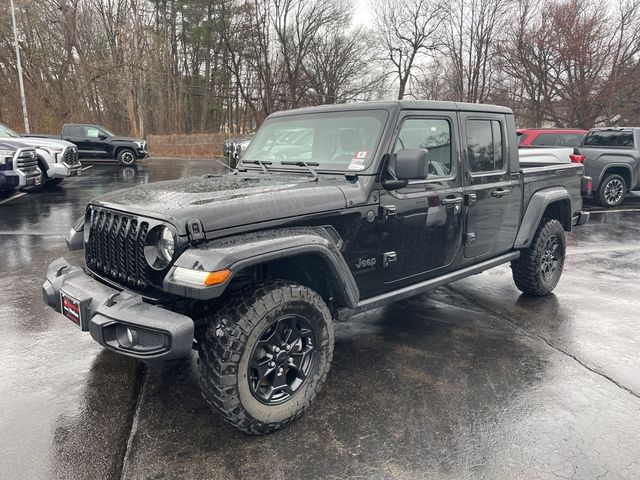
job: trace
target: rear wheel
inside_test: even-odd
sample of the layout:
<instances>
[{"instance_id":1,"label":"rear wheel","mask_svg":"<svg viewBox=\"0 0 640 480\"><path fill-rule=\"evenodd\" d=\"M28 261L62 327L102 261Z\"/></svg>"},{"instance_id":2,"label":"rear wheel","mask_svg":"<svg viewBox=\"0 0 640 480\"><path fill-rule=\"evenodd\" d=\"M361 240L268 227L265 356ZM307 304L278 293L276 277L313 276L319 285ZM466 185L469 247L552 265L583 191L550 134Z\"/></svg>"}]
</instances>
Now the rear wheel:
<instances>
[{"instance_id":1,"label":"rear wheel","mask_svg":"<svg viewBox=\"0 0 640 480\"><path fill-rule=\"evenodd\" d=\"M620 205L624 200L627 190L627 185L625 180L621 175L615 174L608 174L601 183L598 192L597 197L599 204L605 207L614 207Z\"/></svg>"},{"instance_id":2,"label":"rear wheel","mask_svg":"<svg viewBox=\"0 0 640 480\"><path fill-rule=\"evenodd\" d=\"M117 158L120 164L124 166L128 166L135 165L136 161L136 156L132 149L123 149L119 151Z\"/></svg>"},{"instance_id":3,"label":"rear wheel","mask_svg":"<svg viewBox=\"0 0 640 480\"><path fill-rule=\"evenodd\" d=\"M307 287L295 283L277 280L236 293L231 301L219 311L200 340L200 353L198 365L198 378L202 393L209 404L230 423L246 433L255 434L271 433L299 418L315 397L325 381L333 355L334 337L331 315L327 306L319 294Z\"/></svg>"},{"instance_id":4,"label":"rear wheel","mask_svg":"<svg viewBox=\"0 0 640 480\"><path fill-rule=\"evenodd\" d=\"M559 221L555 219L543 219L534 237L530 247L521 251L521 257L511 263L513 279L518 289L527 295L542 296L549 294L556 286L562 273L565 257L566 244L564 230Z\"/></svg>"}]
</instances>

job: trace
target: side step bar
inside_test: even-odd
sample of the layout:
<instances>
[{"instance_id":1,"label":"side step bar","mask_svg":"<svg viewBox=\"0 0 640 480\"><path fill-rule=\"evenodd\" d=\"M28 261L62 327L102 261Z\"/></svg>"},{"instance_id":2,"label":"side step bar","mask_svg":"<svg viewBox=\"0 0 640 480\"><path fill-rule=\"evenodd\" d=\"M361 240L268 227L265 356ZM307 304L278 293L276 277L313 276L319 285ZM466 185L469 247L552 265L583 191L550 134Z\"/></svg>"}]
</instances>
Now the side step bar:
<instances>
[{"instance_id":1,"label":"side step bar","mask_svg":"<svg viewBox=\"0 0 640 480\"><path fill-rule=\"evenodd\" d=\"M485 261L484 261L471 266L411 285L389 292L372 297L359 301L357 307L353 309L343 308L338 310L338 319L342 320L359 313L383 306L389 303L408 298L473 275L478 274L486 270L517 259L520 257L520 251L514 251Z\"/></svg>"}]
</instances>

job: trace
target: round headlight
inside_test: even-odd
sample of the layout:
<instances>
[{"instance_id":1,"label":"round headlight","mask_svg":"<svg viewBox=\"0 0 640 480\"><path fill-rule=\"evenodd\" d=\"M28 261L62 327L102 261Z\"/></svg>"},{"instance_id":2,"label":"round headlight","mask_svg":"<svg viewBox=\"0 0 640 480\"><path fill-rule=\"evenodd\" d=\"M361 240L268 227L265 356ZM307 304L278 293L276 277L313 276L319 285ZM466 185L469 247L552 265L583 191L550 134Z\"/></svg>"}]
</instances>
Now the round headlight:
<instances>
[{"instance_id":1,"label":"round headlight","mask_svg":"<svg viewBox=\"0 0 640 480\"><path fill-rule=\"evenodd\" d=\"M163 258L168 262L172 260L175 250L175 243L174 236L168 227L163 227L158 238L157 245L158 251Z\"/></svg>"}]
</instances>

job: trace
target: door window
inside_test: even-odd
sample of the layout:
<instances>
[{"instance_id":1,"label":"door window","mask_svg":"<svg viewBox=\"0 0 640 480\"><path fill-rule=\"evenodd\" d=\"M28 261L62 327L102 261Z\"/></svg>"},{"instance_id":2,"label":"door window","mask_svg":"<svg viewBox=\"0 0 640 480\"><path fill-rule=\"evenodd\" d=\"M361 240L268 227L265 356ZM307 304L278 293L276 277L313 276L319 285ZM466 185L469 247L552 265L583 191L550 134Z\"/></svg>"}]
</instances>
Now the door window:
<instances>
[{"instance_id":1,"label":"door window","mask_svg":"<svg viewBox=\"0 0 640 480\"><path fill-rule=\"evenodd\" d=\"M428 173L429 177L446 177L450 176L452 169L451 132L450 122L445 119L430 118L414 118L405 120L402 125L400 132L393 151L392 162L395 163L395 159L398 151L404 149L427 149L429 152L429 169Z\"/></svg>"},{"instance_id":2,"label":"door window","mask_svg":"<svg viewBox=\"0 0 640 480\"><path fill-rule=\"evenodd\" d=\"M503 138L501 124L498 120L467 120L466 125L467 154L469 169L471 173L481 173L498 171L502 171L504 167Z\"/></svg>"},{"instance_id":3,"label":"door window","mask_svg":"<svg viewBox=\"0 0 640 480\"><path fill-rule=\"evenodd\" d=\"M86 136L90 138L98 138L99 134L100 136L100 131L98 128L92 127L86 127Z\"/></svg>"}]
</instances>

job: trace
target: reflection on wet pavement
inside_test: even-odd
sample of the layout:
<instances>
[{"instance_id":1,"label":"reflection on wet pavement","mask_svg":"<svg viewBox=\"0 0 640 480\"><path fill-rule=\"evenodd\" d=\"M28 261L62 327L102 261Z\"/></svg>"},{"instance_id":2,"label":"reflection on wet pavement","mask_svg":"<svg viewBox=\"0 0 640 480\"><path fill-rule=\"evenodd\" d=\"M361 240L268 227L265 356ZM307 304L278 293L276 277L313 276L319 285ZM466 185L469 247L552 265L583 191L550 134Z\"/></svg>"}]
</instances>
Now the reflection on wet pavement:
<instances>
[{"instance_id":1,"label":"reflection on wet pavement","mask_svg":"<svg viewBox=\"0 0 640 480\"><path fill-rule=\"evenodd\" d=\"M298 422L272 436L253 438L238 432L210 412L198 391L192 365L156 370L102 350L93 341L42 304L40 286L46 266L59 255L80 263L82 252L66 252L64 238L71 224L83 213L86 202L100 193L148 182L225 170L218 164L206 159L196 161L152 160L132 171L111 165L97 165L51 192L21 197L0 206L0 245L3 251L0 320L0 478L198 478L207 479L282 478L451 479L640 478L640 353L640 334L636 320L640 290L637 271L640 256L638 212L593 215L591 223L572 232L564 275L554 294L542 299L522 297L513 285L508 267L499 268L424 295L358 316L337 326L334 362L328 381L309 412Z\"/></svg>"}]
</instances>

